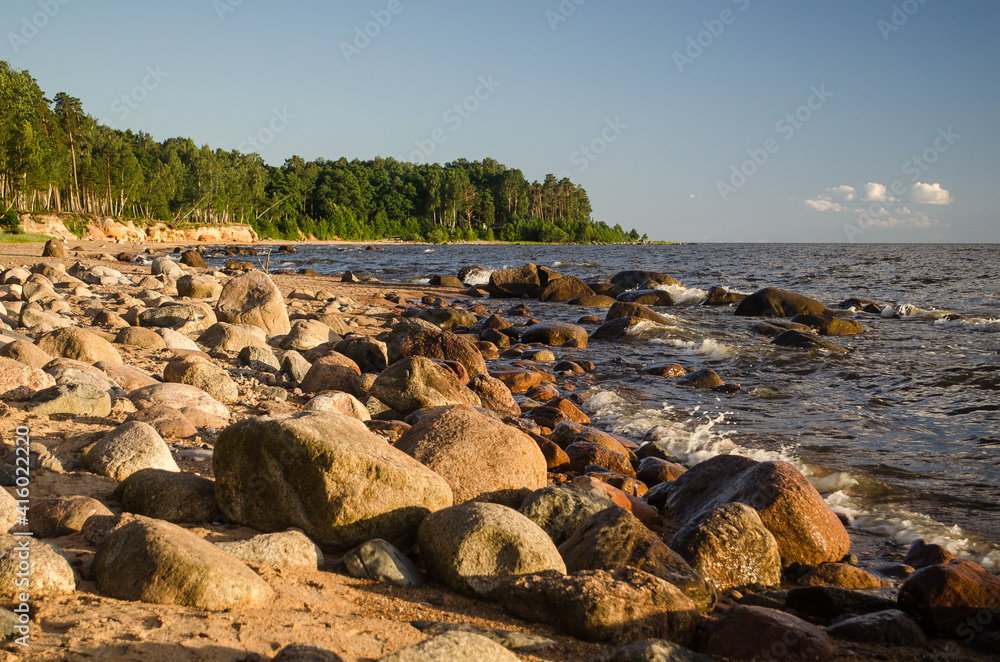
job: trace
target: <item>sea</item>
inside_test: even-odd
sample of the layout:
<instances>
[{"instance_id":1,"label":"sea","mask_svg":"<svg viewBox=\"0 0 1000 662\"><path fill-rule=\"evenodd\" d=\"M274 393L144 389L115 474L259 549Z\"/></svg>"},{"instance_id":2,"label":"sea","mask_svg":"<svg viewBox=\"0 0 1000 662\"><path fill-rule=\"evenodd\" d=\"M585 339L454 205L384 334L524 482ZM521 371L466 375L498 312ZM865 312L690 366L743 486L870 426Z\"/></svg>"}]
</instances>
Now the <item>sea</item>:
<instances>
[{"instance_id":1,"label":"sea","mask_svg":"<svg viewBox=\"0 0 1000 662\"><path fill-rule=\"evenodd\" d=\"M917 537L940 544L961 557L977 561L995 573L1000 571L1000 245L924 244L706 244L605 246L385 245L377 252L354 246L297 246L298 253L271 255L271 270L308 268L335 276L346 270L388 282L425 283L431 274L456 275L462 266L481 265L478 282L485 284L489 271L536 263L568 275L607 282L618 271L637 269L668 273L684 285L668 287L676 306L656 309L674 321L676 327L641 326L620 342L593 342L587 349L562 352L597 364L592 374L567 378L584 398L582 406L597 427L636 439L661 439L679 459L690 465L719 454L739 454L758 460L784 460L799 468L852 530L874 534L903 549ZM884 306L882 314L848 312L868 330L859 336L831 338L849 353L781 348L751 330L758 318L734 317L734 307L699 306L712 285L744 294L772 286L800 293L836 308L849 297L872 299ZM731 394L691 389L641 372L645 365L676 362L691 370L708 367L742 388ZM603 311L553 303L528 302L533 317L543 321L570 321ZM505 310L520 302L487 299L486 307Z\"/></svg>"}]
</instances>

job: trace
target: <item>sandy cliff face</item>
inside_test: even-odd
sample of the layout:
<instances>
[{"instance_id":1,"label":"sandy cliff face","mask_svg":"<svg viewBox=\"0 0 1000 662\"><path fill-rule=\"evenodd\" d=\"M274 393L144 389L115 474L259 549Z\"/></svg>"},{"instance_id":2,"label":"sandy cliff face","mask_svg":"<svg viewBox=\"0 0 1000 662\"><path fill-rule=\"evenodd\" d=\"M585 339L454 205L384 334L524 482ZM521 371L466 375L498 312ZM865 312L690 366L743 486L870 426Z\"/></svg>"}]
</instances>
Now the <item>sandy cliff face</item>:
<instances>
[{"instance_id":1,"label":"sandy cliff face","mask_svg":"<svg viewBox=\"0 0 1000 662\"><path fill-rule=\"evenodd\" d=\"M131 221L122 222L109 218L97 218L89 221L83 238L95 241L134 242L174 242L178 243L195 242L220 242L245 244L257 242L260 238L249 225L216 225L177 229L173 229L160 222L146 228L138 227ZM24 233L41 234L68 240L77 239L66 227L61 216L53 215L21 215L21 226Z\"/></svg>"}]
</instances>

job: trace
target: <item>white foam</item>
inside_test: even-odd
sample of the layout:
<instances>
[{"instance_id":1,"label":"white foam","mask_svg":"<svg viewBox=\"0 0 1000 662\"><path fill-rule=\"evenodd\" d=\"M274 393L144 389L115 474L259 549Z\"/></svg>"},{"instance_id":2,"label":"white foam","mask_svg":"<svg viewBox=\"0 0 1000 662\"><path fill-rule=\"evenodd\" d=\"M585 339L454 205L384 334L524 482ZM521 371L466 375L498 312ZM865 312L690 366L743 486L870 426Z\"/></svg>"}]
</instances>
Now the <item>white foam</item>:
<instances>
[{"instance_id":1,"label":"white foam","mask_svg":"<svg viewBox=\"0 0 1000 662\"><path fill-rule=\"evenodd\" d=\"M940 320L953 314L948 311L937 309L923 309L911 304L900 304L892 306L886 306L879 315L883 318L905 319L909 318L933 320L941 321Z\"/></svg>"},{"instance_id":2,"label":"white foam","mask_svg":"<svg viewBox=\"0 0 1000 662\"><path fill-rule=\"evenodd\" d=\"M465 277L464 281L466 285L475 286L484 285L488 284L493 271L484 269L481 270L477 269L469 272Z\"/></svg>"},{"instance_id":3,"label":"white foam","mask_svg":"<svg viewBox=\"0 0 1000 662\"><path fill-rule=\"evenodd\" d=\"M423 278L421 279L417 279L411 282L414 284L423 285L428 285L430 282L430 278Z\"/></svg>"},{"instance_id":4,"label":"white foam","mask_svg":"<svg viewBox=\"0 0 1000 662\"><path fill-rule=\"evenodd\" d=\"M707 296L707 291L699 288L688 288L680 284L661 284L656 286L656 289L667 291L671 296L676 305L695 304L705 300Z\"/></svg>"},{"instance_id":5,"label":"white foam","mask_svg":"<svg viewBox=\"0 0 1000 662\"><path fill-rule=\"evenodd\" d=\"M688 341L676 338L659 336L648 339L651 344L667 345L675 347L683 353L700 356L713 360L722 360L734 356L737 352L736 347L709 338L698 341Z\"/></svg>"},{"instance_id":6,"label":"white foam","mask_svg":"<svg viewBox=\"0 0 1000 662\"><path fill-rule=\"evenodd\" d=\"M988 318L969 318L953 320L939 319L934 321L934 325L949 329L959 329L980 332L1000 332L1000 319Z\"/></svg>"},{"instance_id":7,"label":"white foam","mask_svg":"<svg viewBox=\"0 0 1000 662\"><path fill-rule=\"evenodd\" d=\"M436 252L436 249L427 249L422 252L424 253L431 253Z\"/></svg>"}]
</instances>

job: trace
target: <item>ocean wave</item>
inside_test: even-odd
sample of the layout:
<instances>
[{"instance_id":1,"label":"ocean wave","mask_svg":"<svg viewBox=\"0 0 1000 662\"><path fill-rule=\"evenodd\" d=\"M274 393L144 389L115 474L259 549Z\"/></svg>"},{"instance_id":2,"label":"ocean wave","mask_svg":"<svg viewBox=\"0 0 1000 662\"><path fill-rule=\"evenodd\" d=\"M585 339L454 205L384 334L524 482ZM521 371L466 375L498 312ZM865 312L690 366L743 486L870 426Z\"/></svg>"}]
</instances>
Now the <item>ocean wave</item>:
<instances>
[{"instance_id":1,"label":"ocean wave","mask_svg":"<svg viewBox=\"0 0 1000 662\"><path fill-rule=\"evenodd\" d=\"M556 268L561 267L578 267L595 268L599 268L603 265L587 262L576 263L557 261L552 262L552 266Z\"/></svg>"},{"instance_id":2,"label":"ocean wave","mask_svg":"<svg viewBox=\"0 0 1000 662\"><path fill-rule=\"evenodd\" d=\"M704 301L708 294L707 291L699 288L689 288L679 284L659 284L656 289L667 291L671 296L675 305L696 304Z\"/></svg>"},{"instance_id":3,"label":"ocean wave","mask_svg":"<svg viewBox=\"0 0 1000 662\"><path fill-rule=\"evenodd\" d=\"M464 277L464 283L470 286L476 286L487 285L493 272L492 270L484 269L476 269L471 271Z\"/></svg>"},{"instance_id":4,"label":"ocean wave","mask_svg":"<svg viewBox=\"0 0 1000 662\"><path fill-rule=\"evenodd\" d=\"M430 282L430 278L419 278L421 279L416 279L410 282L414 283L412 284L423 285L428 285Z\"/></svg>"},{"instance_id":5,"label":"ocean wave","mask_svg":"<svg viewBox=\"0 0 1000 662\"><path fill-rule=\"evenodd\" d=\"M691 341L661 336L648 339L651 344L671 346L679 350L684 354L694 355L704 357L710 360L723 360L738 354L737 347L709 338L700 340Z\"/></svg>"},{"instance_id":6,"label":"ocean wave","mask_svg":"<svg viewBox=\"0 0 1000 662\"><path fill-rule=\"evenodd\" d=\"M953 312L943 310L934 308L928 309L923 309L911 304L899 304L891 306L886 306L881 313L881 318L894 319L910 319L908 318L931 320L939 320L953 315Z\"/></svg>"},{"instance_id":7,"label":"ocean wave","mask_svg":"<svg viewBox=\"0 0 1000 662\"><path fill-rule=\"evenodd\" d=\"M980 332L1000 332L1000 319L990 318L968 318L964 319L946 320L948 319L936 319L933 325L948 329L959 329Z\"/></svg>"}]
</instances>

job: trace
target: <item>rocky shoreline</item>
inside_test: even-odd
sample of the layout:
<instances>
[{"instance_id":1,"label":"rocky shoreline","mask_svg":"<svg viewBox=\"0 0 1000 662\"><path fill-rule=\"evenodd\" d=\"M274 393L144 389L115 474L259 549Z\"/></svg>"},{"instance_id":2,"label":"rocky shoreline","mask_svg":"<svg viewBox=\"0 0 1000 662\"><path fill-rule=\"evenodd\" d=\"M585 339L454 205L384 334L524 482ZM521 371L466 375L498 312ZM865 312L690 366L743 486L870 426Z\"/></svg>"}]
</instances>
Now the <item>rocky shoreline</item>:
<instances>
[{"instance_id":1,"label":"rocky shoreline","mask_svg":"<svg viewBox=\"0 0 1000 662\"><path fill-rule=\"evenodd\" d=\"M10 659L279 660L401 660L990 659L1000 652L1000 579L936 546L917 543L900 559L863 536L852 535L793 465L725 455L685 467L658 442L618 437L591 426L582 399L564 377L594 371L586 349L591 342L617 342L637 324L671 324L652 308L669 305L665 273L628 271L602 285L534 266L493 272L485 287L462 283L476 268L434 276L428 286L291 274L264 274L248 261L217 272L187 248L118 244L114 258L85 243L39 245L0 246L0 389L5 491L0 571ZM864 328L810 299L769 287L745 298L713 289L705 304L734 306L736 315L768 317L757 326L780 347L838 349L831 337L863 332ZM709 370L692 372L671 364L650 372L717 394L740 389ZM564 302L581 310L578 324L533 319L530 301ZM17 562L25 532L32 531L30 600L22 600Z\"/></svg>"}]
</instances>

